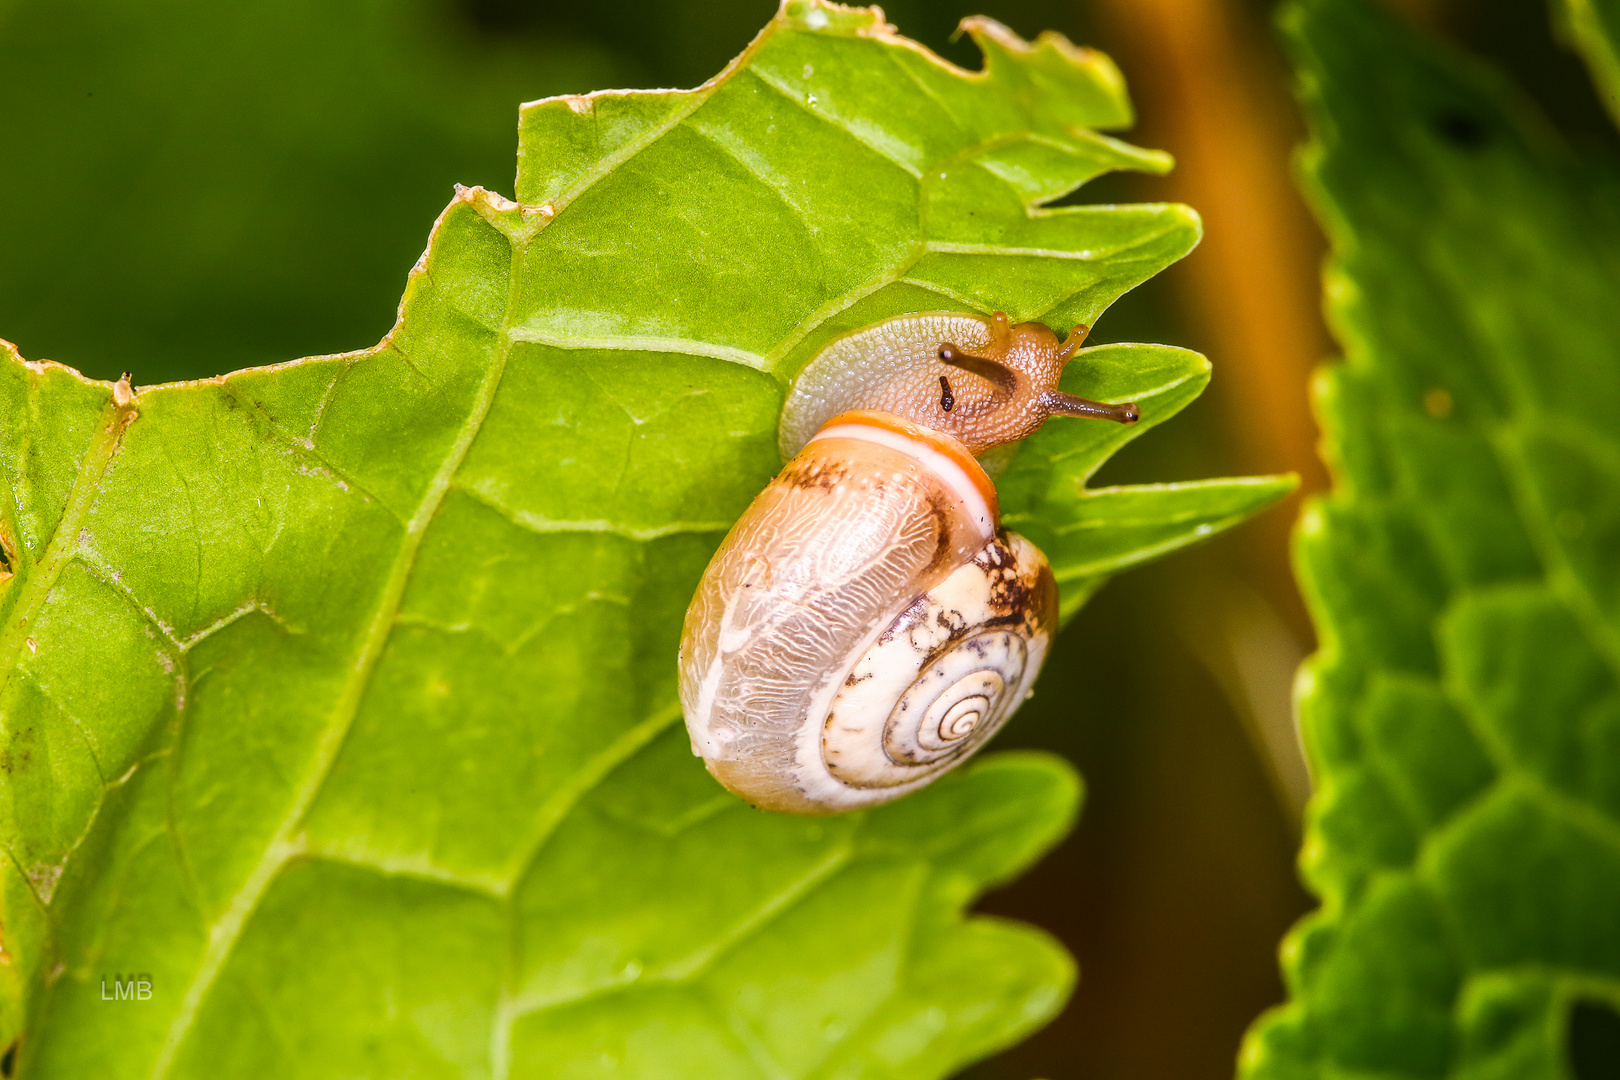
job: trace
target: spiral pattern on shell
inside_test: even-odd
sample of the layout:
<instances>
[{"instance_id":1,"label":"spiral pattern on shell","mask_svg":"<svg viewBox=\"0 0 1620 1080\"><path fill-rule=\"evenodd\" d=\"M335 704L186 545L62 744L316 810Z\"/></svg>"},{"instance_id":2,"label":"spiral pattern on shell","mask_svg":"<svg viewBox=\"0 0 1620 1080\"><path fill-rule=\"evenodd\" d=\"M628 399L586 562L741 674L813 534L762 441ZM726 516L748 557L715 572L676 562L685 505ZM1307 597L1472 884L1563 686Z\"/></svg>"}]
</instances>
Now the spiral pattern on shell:
<instances>
[{"instance_id":1,"label":"spiral pattern on shell","mask_svg":"<svg viewBox=\"0 0 1620 1080\"><path fill-rule=\"evenodd\" d=\"M1018 534L1003 533L943 582L909 605L858 659L834 698L822 728L821 752L830 776L852 788L872 791L919 786L960 762L988 740L1026 696L1044 658L1055 610L1055 589L1043 555Z\"/></svg>"}]
</instances>

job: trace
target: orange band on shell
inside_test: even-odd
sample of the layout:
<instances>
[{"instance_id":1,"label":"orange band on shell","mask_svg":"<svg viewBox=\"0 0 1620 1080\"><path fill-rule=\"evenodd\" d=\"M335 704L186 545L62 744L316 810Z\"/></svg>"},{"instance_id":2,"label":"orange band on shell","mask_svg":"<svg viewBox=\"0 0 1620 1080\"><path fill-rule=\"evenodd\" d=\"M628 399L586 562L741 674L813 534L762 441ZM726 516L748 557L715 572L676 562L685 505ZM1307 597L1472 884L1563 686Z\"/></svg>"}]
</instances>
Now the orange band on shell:
<instances>
[{"instance_id":1,"label":"orange band on shell","mask_svg":"<svg viewBox=\"0 0 1620 1080\"><path fill-rule=\"evenodd\" d=\"M950 435L887 412L854 409L828 419L810 442L831 438L863 439L906 452L940 475L970 506L976 501L982 503L987 520L987 536L993 536L999 525L999 502L994 483L964 444ZM939 455L944 461L929 461L930 455ZM960 477L947 474L959 471Z\"/></svg>"}]
</instances>

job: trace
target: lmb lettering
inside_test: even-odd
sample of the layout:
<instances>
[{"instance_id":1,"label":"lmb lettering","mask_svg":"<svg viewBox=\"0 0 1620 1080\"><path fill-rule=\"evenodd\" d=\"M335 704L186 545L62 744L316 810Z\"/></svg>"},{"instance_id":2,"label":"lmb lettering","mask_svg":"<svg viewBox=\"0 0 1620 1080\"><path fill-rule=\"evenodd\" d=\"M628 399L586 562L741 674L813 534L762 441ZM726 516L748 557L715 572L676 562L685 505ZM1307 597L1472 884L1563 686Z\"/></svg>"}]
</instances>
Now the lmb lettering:
<instances>
[{"instance_id":1,"label":"lmb lettering","mask_svg":"<svg viewBox=\"0 0 1620 1080\"><path fill-rule=\"evenodd\" d=\"M134 1000L146 1001L152 997L152 983L150 974L133 974L122 976L115 974L111 977L103 976L101 983L101 999L105 1001Z\"/></svg>"}]
</instances>

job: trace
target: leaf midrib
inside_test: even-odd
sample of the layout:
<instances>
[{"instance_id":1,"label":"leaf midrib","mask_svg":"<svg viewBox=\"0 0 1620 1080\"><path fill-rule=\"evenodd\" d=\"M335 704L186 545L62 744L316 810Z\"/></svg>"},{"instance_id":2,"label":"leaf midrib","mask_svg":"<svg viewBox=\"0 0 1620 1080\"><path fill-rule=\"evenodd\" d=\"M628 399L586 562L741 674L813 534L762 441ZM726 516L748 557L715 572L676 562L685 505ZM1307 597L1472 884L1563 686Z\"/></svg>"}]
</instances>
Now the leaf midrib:
<instances>
[{"instance_id":1,"label":"leaf midrib","mask_svg":"<svg viewBox=\"0 0 1620 1080\"><path fill-rule=\"evenodd\" d=\"M0 701L19 665L20 652L32 632L30 626L53 589L62 571L74 558L83 522L101 489L101 482L128 429L140 416L133 403L121 405L111 398L97 419L97 434L80 460L80 467L62 514L42 556L30 566L6 625L0 632Z\"/></svg>"}]
</instances>

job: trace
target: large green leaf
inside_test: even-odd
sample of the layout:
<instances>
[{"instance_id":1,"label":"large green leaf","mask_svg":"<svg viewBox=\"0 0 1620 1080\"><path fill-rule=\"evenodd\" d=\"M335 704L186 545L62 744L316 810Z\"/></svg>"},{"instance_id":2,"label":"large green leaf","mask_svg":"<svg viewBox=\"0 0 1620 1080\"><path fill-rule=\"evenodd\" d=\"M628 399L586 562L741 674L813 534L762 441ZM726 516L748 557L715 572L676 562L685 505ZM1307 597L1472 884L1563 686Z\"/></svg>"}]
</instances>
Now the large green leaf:
<instances>
[{"instance_id":1,"label":"large green leaf","mask_svg":"<svg viewBox=\"0 0 1620 1080\"><path fill-rule=\"evenodd\" d=\"M1246 1077L1590 1077L1612 1075L1614 1060L1584 1072L1620 1028L1620 312L1620 181L1610 168L1574 159L1494 75L1413 36L1362 0L1302 0L1287 19L1315 137L1304 172L1334 248L1327 295L1347 360L1324 375L1318 394L1336 490L1308 508L1299 530L1298 565L1323 643L1300 680L1301 717L1317 783L1302 863L1324 906L1292 935L1283 954L1293 1002L1259 1026L1245 1051Z\"/></svg>"},{"instance_id":2,"label":"large green leaf","mask_svg":"<svg viewBox=\"0 0 1620 1080\"><path fill-rule=\"evenodd\" d=\"M1182 206L1036 208L1110 168L1166 168L1167 160L1094 133L1131 118L1116 69L1055 37L1029 45L987 21L973 24L988 71L960 72L892 33L871 10L790 3L728 72L695 92L602 93L524 107L518 199L465 189L439 220L389 336L373 350L134 391L56 366L1 359L0 807L4 1030L23 1076L938 1076L1031 1030L1062 1004L1072 962L1042 933L961 913L977 893L1023 868L1067 828L1079 790L1068 767L1042 755L995 756L900 804L828 821L759 814L719 789L689 753L674 698L675 651L684 605L722 533L779 466L774 428L788 378L825 342L845 330L917 309L1000 309L1060 326L1094 320L1112 299L1190 249L1199 225ZM1263 479L1084 493L1082 484L1114 449L1191 401L1208 377L1202 357L1170 348L1113 345L1085 352L1066 377L1071 391L1143 401L1142 425L1049 424L1012 463L1003 489L1008 518L1049 543L1071 611L1103 575L1218 530L1279 496L1288 483ZM150 999L108 1002L137 973Z\"/></svg>"}]
</instances>

